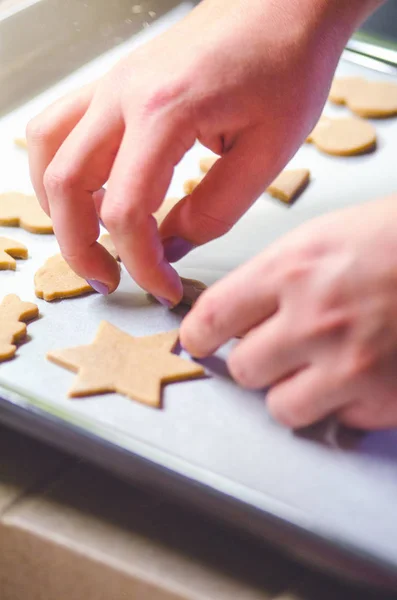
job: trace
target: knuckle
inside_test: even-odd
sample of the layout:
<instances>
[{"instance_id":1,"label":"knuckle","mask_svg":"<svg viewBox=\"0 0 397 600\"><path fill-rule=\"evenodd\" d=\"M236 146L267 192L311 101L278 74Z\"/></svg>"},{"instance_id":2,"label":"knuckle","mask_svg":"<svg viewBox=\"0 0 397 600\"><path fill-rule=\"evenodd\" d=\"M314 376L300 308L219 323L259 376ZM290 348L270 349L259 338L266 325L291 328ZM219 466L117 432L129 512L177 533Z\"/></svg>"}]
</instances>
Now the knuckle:
<instances>
[{"instance_id":1,"label":"knuckle","mask_svg":"<svg viewBox=\"0 0 397 600\"><path fill-rule=\"evenodd\" d=\"M79 183L79 178L78 174L68 169L63 169L58 166L50 165L45 172L44 177L44 186L47 192L56 196L65 192L67 192L74 188Z\"/></svg>"},{"instance_id":2,"label":"knuckle","mask_svg":"<svg viewBox=\"0 0 397 600\"><path fill-rule=\"evenodd\" d=\"M234 380L241 386L248 389L252 389L257 388L254 375L252 371L247 363L241 356L239 352L233 351L229 356L227 360L227 365L230 373Z\"/></svg>"},{"instance_id":3,"label":"knuckle","mask_svg":"<svg viewBox=\"0 0 397 600\"><path fill-rule=\"evenodd\" d=\"M201 326L205 331L212 334L216 334L222 330L222 311L219 306L217 302L213 299L203 296L199 298L196 304L196 312L199 314Z\"/></svg>"},{"instance_id":4,"label":"knuckle","mask_svg":"<svg viewBox=\"0 0 397 600\"><path fill-rule=\"evenodd\" d=\"M267 410L274 419L289 429L298 429L310 425L312 421L303 409L301 404L290 399L279 393L276 386L275 388L271 388L268 393L266 399Z\"/></svg>"},{"instance_id":5,"label":"knuckle","mask_svg":"<svg viewBox=\"0 0 397 600\"><path fill-rule=\"evenodd\" d=\"M117 231L122 232L132 228L136 225L138 225L138 215L135 207L127 203L120 204L116 203L104 205L101 211L101 218L106 227L111 231Z\"/></svg>"},{"instance_id":6,"label":"knuckle","mask_svg":"<svg viewBox=\"0 0 397 600\"><path fill-rule=\"evenodd\" d=\"M27 138L32 145L36 145L47 142L53 137L54 131L54 127L44 119L40 116L35 117L28 122L26 129L26 134Z\"/></svg>"},{"instance_id":7,"label":"knuckle","mask_svg":"<svg viewBox=\"0 0 397 600\"><path fill-rule=\"evenodd\" d=\"M179 113L186 103L181 102L181 99L185 98L190 87L188 78L180 78L179 80L159 82L148 91L146 93L142 108L143 116L148 116L156 114L160 111L178 107L178 111Z\"/></svg>"},{"instance_id":8,"label":"knuckle","mask_svg":"<svg viewBox=\"0 0 397 600\"><path fill-rule=\"evenodd\" d=\"M354 380L367 373L376 365L378 358L376 351L372 348L370 344L360 344L356 345L350 352L346 365L345 376L348 381Z\"/></svg>"}]
</instances>

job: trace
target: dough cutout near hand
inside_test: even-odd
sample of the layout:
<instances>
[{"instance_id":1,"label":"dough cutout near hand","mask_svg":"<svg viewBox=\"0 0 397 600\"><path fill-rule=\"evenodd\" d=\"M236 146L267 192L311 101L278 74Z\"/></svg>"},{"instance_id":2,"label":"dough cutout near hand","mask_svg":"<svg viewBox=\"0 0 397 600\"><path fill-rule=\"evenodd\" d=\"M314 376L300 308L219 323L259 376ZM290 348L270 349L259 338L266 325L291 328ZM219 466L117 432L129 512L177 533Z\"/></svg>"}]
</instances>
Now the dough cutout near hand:
<instances>
[{"instance_id":1,"label":"dough cutout near hand","mask_svg":"<svg viewBox=\"0 0 397 600\"><path fill-rule=\"evenodd\" d=\"M183 288L183 296L178 306L185 305L191 307L195 304L203 292L207 289L207 285L202 282L198 280L187 278L181 277L181 280ZM157 302L159 301L156 298L150 294L147 295L151 298Z\"/></svg>"},{"instance_id":2,"label":"dough cutout near hand","mask_svg":"<svg viewBox=\"0 0 397 600\"><path fill-rule=\"evenodd\" d=\"M16 270L16 259L28 259L28 251L25 245L11 239L4 237L0 237L0 270Z\"/></svg>"},{"instance_id":3,"label":"dough cutout near hand","mask_svg":"<svg viewBox=\"0 0 397 600\"><path fill-rule=\"evenodd\" d=\"M29 321L37 317L39 313L38 308L35 304L28 302L22 302L18 296L12 294L6 296L0 305L0 362L8 360L14 356L16 351L16 343L24 338L27 332L25 321Z\"/></svg>"},{"instance_id":4,"label":"dough cutout near hand","mask_svg":"<svg viewBox=\"0 0 397 600\"><path fill-rule=\"evenodd\" d=\"M47 259L44 265L38 269L34 277L35 293L38 298L43 299L48 302L55 300L71 298L81 296L95 291L87 281L76 274L62 256L60 253ZM119 260L118 254L109 235L104 233L97 241L102 244L115 260Z\"/></svg>"},{"instance_id":5,"label":"dough cutout near hand","mask_svg":"<svg viewBox=\"0 0 397 600\"><path fill-rule=\"evenodd\" d=\"M51 220L42 209L36 197L31 195L27 195L16 192L7 192L0 195L0 226L20 227L32 233L43 234L49 234L53 233L53 228Z\"/></svg>"},{"instance_id":6,"label":"dough cutout near hand","mask_svg":"<svg viewBox=\"0 0 397 600\"><path fill-rule=\"evenodd\" d=\"M38 298L43 299L48 302L58 299L63 299L75 297L96 291L82 278L75 273L64 259L60 253L47 259L44 265L38 269L34 277L35 293Z\"/></svg>"},{"instance_id":7,"label":"dough cutout near hand","mask_svg":"<svg viewBox=\"0 0 397 600\"><path fill-rule=\"evenodd\" d=\"M365 153L373 150L376 146L377 139L376 132L372 124L367 121L356 117L338 118L331 118L322 116L317 124L307 139L307 143L312 143L321 151L328 154L338 156L351 156Z\"/></svg>"},{"instance_id":8,"label":"dough cutout near hand","mask_svg":"<svg viewBox=\"0 0 397 600\"><path fill-rule=\"evenodd\" d=\"M306 169L295 169L293 170L286 170L282 171L266 190L270 195L288 204L292 202L304 191L310 180L310 171Z\"/></svg>"},{"instance_id":9,"label":"dough cutout near hand","mask_svg":"<svg viewBox=\"0 0 397 600\"><path fill-rule=\"evenodd\" d=\"M47 358L51 361L78 374L73 386L69 392L69 397L81 397L114 392L119 393L139 402L154 407L161 407L161 388L163 384L200 377L205 374L203 366L184 359L172 353L178 341L178 331L171 331L145 337L134 337L124 332L104 320L99 326L96 337L91 344L48 353Z\"/></svg>"},{"instance_id":10,"label":"dough cutout near hand","mask_svg":"<svg viewBox=\"0 0 397 600\"><path fill-rule=\"evenodd\" d=\"M335 104L345 105L358 116L366 118L385 118L397 115L397 84L393 82L379 81L369 81L363 78L357 77L346 77L344 78L336 78L332 84L329 96L329 100Z\"/></svg>"}]
</instances>

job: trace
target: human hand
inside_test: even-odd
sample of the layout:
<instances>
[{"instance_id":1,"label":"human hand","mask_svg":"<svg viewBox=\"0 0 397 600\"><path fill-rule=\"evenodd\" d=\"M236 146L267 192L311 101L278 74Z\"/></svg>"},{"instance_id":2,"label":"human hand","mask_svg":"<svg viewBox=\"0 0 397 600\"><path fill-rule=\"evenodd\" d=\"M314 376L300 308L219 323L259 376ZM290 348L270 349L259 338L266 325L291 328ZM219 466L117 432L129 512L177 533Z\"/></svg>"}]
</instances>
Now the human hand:
<instances>
[{"instance_id":1,"label":"human hand","mask_svg":"<svg viewBox=\"0 0 397 600\"><path fill-rule=\"evenodd\" d=\"M228 364L231 374L243 387L255 389L270 387L267 397L267 408L275 418L293 428L305 426L333 413L346 425L367 429L397 426L397 196L384 200L326 215L305 224L278 241L262 253L213 286L202 295L182 324L181 343L193 356L202 357L211 354L222 344L241 333L248 332L229 354Z\"/></svg>"},{"instance_id":2,"label":"human hand","mask_svg":"<svg viewBox=\"0 0 397 600\"><path fill-rule=\"evenodd\" d=\"M42 206L51 217L62 253L73 269L103 293L113 291L119 283L119 269L107 251L96 242L99 232L98 215L109 230L122 261L133 278L144 288L168 304L176 304L182 295L180 279L170 264L190 249L225 233L239 218L296 151L320 114L338 58L350 33L376 0L303 0L297 1L229 0L226 10L224 0L204 0L189 16L166 33L133 52L100 80L59 101L30 123L27 134L32 182ZM222 157L191 196L182 201L163 224L159 235L153 214L161 205L176 165L197 139ZM107 191L102 189L108 179Z\"/></svg>"}]
</instances>

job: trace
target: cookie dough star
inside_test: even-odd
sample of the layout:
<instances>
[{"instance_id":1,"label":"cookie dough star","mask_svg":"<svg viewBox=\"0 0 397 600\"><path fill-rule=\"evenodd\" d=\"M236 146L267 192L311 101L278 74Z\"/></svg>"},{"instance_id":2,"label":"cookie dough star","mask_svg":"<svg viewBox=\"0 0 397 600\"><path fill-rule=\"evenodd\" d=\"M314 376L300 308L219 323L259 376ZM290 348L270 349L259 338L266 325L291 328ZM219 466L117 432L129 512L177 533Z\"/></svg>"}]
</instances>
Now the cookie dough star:
<instances>
[{"instance_id":1,"label":"cookie dough star","mask_svg":"<svg viewBox=\"0 0 397 600\"><path fill-rule=\"evenodd\" d=\"M79 397L104 393L117 392L145 404L158 408L161 403L161 385L167 383L203 376L205 371L202 366L190 361L185 360L172 353L178 339L178 331L176 330L146 337L136 338L124 332L104 320L100 325L95 339L92 344L51 352L47 356L48 360L79 374L69 393L69 397Z\"/></svg>"}]
</instances>

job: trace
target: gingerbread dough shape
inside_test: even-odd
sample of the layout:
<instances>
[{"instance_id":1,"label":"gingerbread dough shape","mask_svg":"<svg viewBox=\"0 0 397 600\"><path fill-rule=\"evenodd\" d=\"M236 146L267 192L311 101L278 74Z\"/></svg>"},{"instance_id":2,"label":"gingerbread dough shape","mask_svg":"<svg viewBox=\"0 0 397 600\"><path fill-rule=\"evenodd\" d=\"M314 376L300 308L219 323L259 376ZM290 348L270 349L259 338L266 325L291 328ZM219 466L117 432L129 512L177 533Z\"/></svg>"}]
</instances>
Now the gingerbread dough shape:
<instances>
[{"instance_id":1,"label":"gingerbread dough shape","mask_svg":"<svg viewBox=\"0 0 397 600\"><path fill-rule=\"evenodd\" d=\"M203 367L191 361L185 360L172 353L178 340L178 331L172 331L146 337L136 338L124 332L104 320L100 325L95 339L91 344L48 353L47 358L51 361L78 374L74 384L69 393L69 397L80 397L115 392L152 407L161 407L161 385L167 383L200 377L204 375Z\"/></svg>"},{"instance_id":2,"label":"gingerbread dough shape","mask_svg":"<svg viewBox=\"0 0 397 600\"><path fill-rule=\"evenodd\" d=\"M272 196L286 203L290 203L297 199L297 197L301 194L308 184L310 179L310 171L306 169L298 169L294 170L283 170L267 189L267 192Z\"/></svg>"},{"instance_id":3,"label":"gingerbread dough shape","mask_svg":"<svg viewBox=\"0 0 397 600\"><path fill-rule=\"evenodd\" d=\"M37 297L49 302L58 299L62 299L80 296L89 293L96 291L82 278L75 273L64 259L60 253L49 258L41 268L39 268L34 277L35 293Z\"/></svg>"},{"instance_id":4,"label":"gingerbread dough shape","mask_svg":"<svg viewBox=\"0 0 397 600\"><path fill-rule=\"evenodd\" d=\"M0 362L8 360L14 356L16 352L16 343L26 337L27 329L25 322L37 318L39 313L38 308L35 304L27 302L22 302L18 296L12 294L6 296L0 305Z\"/></svg>"},{"instance_id":5,"label":"gingerbread dough shape","mask_svg":"<svg viewBox=\"0 0 397 600\"><path fill-rule=\"evenodd\" d=\"M16 258L21 259L27 259L28 255L28 251L26 247L22 244L11 239L4 237L0 237L0 270L16 270Z\"/></svg>"},{"instance_id":6,"label":"gingerbread dough shape","mask_svg":"<svg viewBox=\"0 0 397 600\"><path fill-rule=\"evenodd\" d=\"M9 192L0 194L0 226L18 226L32 233L45 234L49 234L53 233L53 228L51 220L42 209L36 197L15 192Z\"/></svg>"},{"instance_id":7,"label":"gingerbread dough shape","mask_svg":"<svg viewBox=\"0 0 397 600\"><path fill-rule=\"evenodd\" d=\"M307 143L314 143L318 149L327 154L339 156L351 156L365 153L373 150L376 146L377 139L375 130L371 123L357 117L339 118L330 118L323 116L307 139Z\"/></svg>"},{"instance_id":8,"label":"gingerbread dough shape","mask_svg":"<svg viewBox=\"0 0 397 600\"><path fill-rule=\"evenodd\" d=\"M336 78L332 85L329 96L329 100L335 104L344 104L353 112L360 117L369 118L385 118L397 115L397 84L393 82L375 81L369 81L362 78L355 77Z\"/></svg>"}]
</instances>

